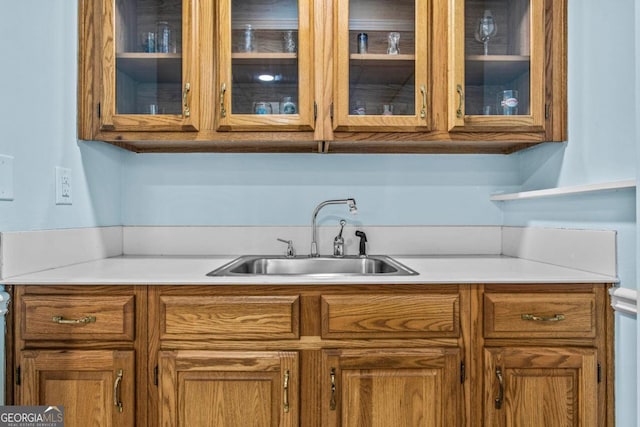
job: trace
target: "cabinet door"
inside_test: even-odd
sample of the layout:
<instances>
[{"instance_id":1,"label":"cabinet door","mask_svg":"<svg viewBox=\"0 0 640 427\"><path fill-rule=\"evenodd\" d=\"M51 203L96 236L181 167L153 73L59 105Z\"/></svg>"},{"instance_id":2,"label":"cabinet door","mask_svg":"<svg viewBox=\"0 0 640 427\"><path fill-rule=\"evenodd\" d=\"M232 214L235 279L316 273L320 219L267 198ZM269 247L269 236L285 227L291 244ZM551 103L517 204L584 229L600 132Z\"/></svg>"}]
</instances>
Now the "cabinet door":
<instances>
[{"instance_id":1,"label":"cabinet door","mask_svg":"<svg viewBox=\"0 0 640 427\"><path fill-rule=\"evenodd\" d=\"M100 130L159 131L193 131L198 129L199 113L198 104L197 33L195 0L103 0L102 53L102 91L100 103Z\"/></svg>"},{"instance_id":2,"label":"cabinet door","mask_svg":"<svg viewBox=\"0 0 640 427\"><path fill-rule=\"evenodd\" d=\"M486 426L555 427L578 426L593 427L597 425L598 394L597 389L597 362L596 349L552 348L507 348L485 349L485 401L484 417Z\"/></svg>"},{"instance_id":3,"label":"cabinet door","mask_svg":"<svg viewBox=\"0 0 640 427\"><path fill-rule=\"evenodd\" d=\"M453 45L449 93L449 120L450 130L473 131L544 131L546 97L545 78L547 54L545 38L551 15L545 16L545 0L453 0L453 28L451 34ZM555 41L559 44L560 34Z\"/></svg>"},{"instance_id":4,"label":"cabinet door","mask_svg":"<svg viewBox=\"0 0 640 427\"><path fill-rule=\"evenodd\" d=\"M161 351L159 357L160 424L164 426L206 427L210 426L277 427L292 427L298 425L298 387L299 381L297 352L205 351Z\"/></svg>"},{"instance_id":5,"label":"cabinet door","mask_svg":"<svg viewBox=\"0 0 640 427\"><path fill-rule=\"evenodd\" d=\"M334 130L357 131L391 131L395 132L425 130L429 128L431 95L429 68L431 47L428 29L432 27L430 15L430 0L399 0L391 2L380 0L334 0L336 32L334 36L334 125Z\"/></svg>"},{"instance_id":6,"label":"cabinet door","mask_svg":"<svg viewBox=\"0 0 640 427\"><path fill-rule=\"evenodd\" d=\"M135 384L134 351L82 350L51 350L41 351L33 350L20 352L21 384L18 388L18 405L51 405L64 407L65 426L71 427L88 425L106 427L135 426Z\"/></svg>"},{"instance_id":7,"label":"cabinet door","mask_svg":"<svg viewBox=\"0 0 640 427\"><path fill-rule=\"evenodd\" d=\"M217 34L219 87L218 130L256 130L275 131L312 130L314 124L313 75L311 39L312 29L310 6L312 2L308 0L276 0L267 2L259 0L223 0L218 3L218 30Z\"/></svg>"},{"instance_id":8,"label":"cabinet door","mask_svg":"<svg viewBox=\"0 0 640 427\"><path fill-rule=\"evenodd\" d=\"M322 410L324 426L363 427L409 426L416 427L435 426L450 427L463 425L462 416L462 385L460 379L460 368L461 358L458 349L400 349L328 350L324 353L322 377Z\"/></svg>"}]
</instances>

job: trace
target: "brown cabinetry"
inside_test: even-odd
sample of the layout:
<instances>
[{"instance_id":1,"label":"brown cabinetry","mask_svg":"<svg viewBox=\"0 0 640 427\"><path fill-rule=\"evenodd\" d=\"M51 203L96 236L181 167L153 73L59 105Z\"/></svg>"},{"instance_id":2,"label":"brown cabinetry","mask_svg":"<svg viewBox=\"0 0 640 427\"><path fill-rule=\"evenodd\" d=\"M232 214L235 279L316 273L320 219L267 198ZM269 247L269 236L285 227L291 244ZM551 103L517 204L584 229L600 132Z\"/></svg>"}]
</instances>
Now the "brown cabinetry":
<instances>
[{"instance_id":1,"label":"brown cabinetry","mask_svg":"<svg viewBox=\"0 0 640 427\"><path fill-rule=\"evenodd\" d=\"M605 284L485 285L428 284L242 285L194 286L14 286L15 310L10 311L12 357L8 357L12 404L33 405L63 404L70 424L82 426L87 418L102 426L254 425L259 426L456 426L473 427L519 425L544 426L613 426L612 331L613 321Z\"/></svg>"},{"instance_id":2,"label":"brown cabinetry","mask_svg":"<svg viewBox=\"0 0 640 427\"><path fill-rule=\"evenodd\" d=\"M79 138L107 141L134 151L411 152L510 152L544 141L563 141L566 133L566 0L497 0L403 0L389 3L379 0L278 0L273 2L229 0L214 2L210 0L84 0L80 2Z\"/></svg>"},{"instance_id":3,"label":"brown cabinetry","mask_svg":"<svg viewBox=\"0 0 640 427\"><path fill-rule=\"evenodd\" d=\"M611 311L605 308L606 297L605 288L600 286L557 285L539 286L494 286L486 285L480 295L484 320L481 335L477 341L482 347L482 360L477 372L484 382L483 390L476 389L482 396L482 416L488 426L522 425L559 427L568 425L595 426L613 425L611 407L611 379L605 372L611 361Z\"/></svg>"},{"instance_id":4,"label":"brown cabinetry","mask_svg":"<svg viewBox=\"0 0 640 427\"><path fill-rule=\"evenodd\" d=\"M146 424L146 404L144 394L145 371L136 369L146 363L146 321L140 317L146 306L146 290L142 287L120 286L86 286L16 286L14 292L15 309L11 311L14 325L12 343L14 365L7 376L14 379L14 394L7 399L17 405L64 405L65 425L133 426Z\"/></svg>"}]
</instances>

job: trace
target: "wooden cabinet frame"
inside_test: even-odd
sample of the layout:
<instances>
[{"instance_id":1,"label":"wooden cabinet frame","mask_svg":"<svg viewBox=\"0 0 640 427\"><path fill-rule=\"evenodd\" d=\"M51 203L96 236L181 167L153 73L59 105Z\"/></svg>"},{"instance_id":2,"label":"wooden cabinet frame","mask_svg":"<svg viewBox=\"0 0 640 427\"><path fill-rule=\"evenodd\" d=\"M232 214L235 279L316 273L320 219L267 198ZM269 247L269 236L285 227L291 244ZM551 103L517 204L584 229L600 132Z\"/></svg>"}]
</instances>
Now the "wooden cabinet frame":
<instances>
[{"instance_id":1,"label":"wooden cabinet frame","mask_svg":"<svg viewBox=\"0 0 640 427\"><path fill-rule=\"evenodd\" d=\"M221 86L230 79L230 42L224 33L228 19L224 8L211 0L184 0L184 30L186 34L183 75L192 87L188 95L191 111L191 117L173 116L117 115L111 101L114 97L114 52L108 35L112 33L111 6L115 0L79 0L79 56L78 139L105 141L136 152L177 152L200 151L233 152L418 153L510 153L542 142L566 140L567 114L566 91L566 49L567 0L533 0L535 22L545 21L544 38L538 36L534 42L532 80L532 114L515 119L499 117L455 116L460 78L459 30L462 0L416 0L418 24L429 27L416 32L419 43L427 45L427 55L416 55L416 108L422 105L420 86L425 86L427 105L425 118L406 116L350 116L347 96L343 89L344 50L337 45L344 41L344 35L336 32L347 3L336 0L300 0L301 31L299 60L300 96L298 106L300 113L294 117L244 115L220 117Z\"/></svg>"},{"instance_id":2,"label":"wooden cabinet frame","mask_svg":"<svg viewBox=\"0 0 640 427\"><path fill-rule=\"evenodd\" d=\"M291 425L340 425L340 418L354 413L337 413L344 388L342 373L350 377L352 391L362 388L359 375L371 379L395 375L393 385L425 390L434 388L430 378L438 378L441 394L428 402L430 413L447 414L447 422L466 427L487 427L486 418L502 423L517 398L514 393L533 375L540 388L559 383L566 390L578 387L571 404L579 410L580 425L587 427L614 427L613 364L614 314L609 304L608 284L443 284L245 285L115 286L7 286L13 301L37 302L36 306L15 304L7 316L7 404L31 404L34 400L33 372L46 368L62 357L70 370L110 369L115 366L135 373L123 397L135 396L135 426L173 425L180 409L178 396L172 394L180 382L205 380L209 386L240 390L231 383L241 376L249 381L264 381L261 386L273 397L271 403L259 405L262 413L280 413L286 397L290 405ZM134 335L99 336L76 338L69 329L53 330L50 337L24 332L25 315L47 318L51 315L42 309L47 299L56 303L69 296L71 314L80 307L97 306L104 294L124 302L123 296L134 296ZM499 411L492 406L499 393L496 367L503 373L505 404ZM331 410L331 368L335 368L336 411ZM105 311L114 322L129 322L116 311ZM564 323L545 320L563 314L569 319ZM522 318L522 311L542 319L531 322ZM288 395L284 391L286 370L290 373ZM197 325L189 334L185 328L192 320ZM550 299L554 302L547 314L544 309ZM84 367L82 360L98 361ZM16 374L30 372L28 380ZM382 387L377 396L390 392Z\"/></svg>"}]
</instances>

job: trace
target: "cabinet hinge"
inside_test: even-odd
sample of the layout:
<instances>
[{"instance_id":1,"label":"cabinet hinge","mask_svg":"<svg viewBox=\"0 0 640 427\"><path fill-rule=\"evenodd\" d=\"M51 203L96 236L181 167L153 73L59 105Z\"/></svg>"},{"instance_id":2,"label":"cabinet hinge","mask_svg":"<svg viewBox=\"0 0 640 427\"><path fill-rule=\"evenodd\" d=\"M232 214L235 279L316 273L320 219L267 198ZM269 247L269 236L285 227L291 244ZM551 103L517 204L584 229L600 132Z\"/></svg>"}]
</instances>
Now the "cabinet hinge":
<instances>
[{"instance_id":1,"label":"cabinet hinge","mask_svg":"<svg viewBox=\"0 0 640 427\"><path fill-rule=\"evenodd\" d=\"M332 102L330 105L330 118L333 125L334 111L334 105Z\"/></svg>"},{"instance_id":2,"label":"cabinet hinge","mask_svg":"<svg viewBox=\"0 0 640 427\"><path fill-rule=\"evenodd\" d=\"M317 117L318 111L317 104L314 100L314 123L318 122L317 121Z\"/></svg>"},{"instance_id":3,"label":"cabinet hinge","mask_svg":"<svg viewBox=\"0 0 640 427\"><path fill-rule=\"evenodd\" d=\"M15 381L16 385L21 385L21 369L19 365L15 370Z\"/></svg>"},{"instance_id":4,"label":"cabinet hinge","mask_svg":"<svg viewBox=\"0 0 640 427\"><path fill-rule=\"evenodd\" d=\"M460 363L460 381L462 385L465 381L466 377L465 365L464 361Z\"/></svg>"},{"instance_id":5,"label":"cabinet hinge","mask_svg":"<svg viewBox=\"0 0 640 427\"><path fill-rule=\"evenodd\" d=\"M158 377L159 370L157 364L154 368L154 385L158 386L159 382Z\"/></svg>"},{"instance_id":6,"label":"cabinet hinge","mask_svg":"<svg viewBox=\"0 0 640 427\"><path fill-rule=\"evenodd\" d=\"M101 118L101 103L98 103L97 106L97 117L100 118Z\"/></svg>"},{"instance_id":7,"label":"cabinet hinge","mask_svg":"<svg viewBox=\"0 0 640 427\"><path fill-rule=\"evenodd\" d=\"M602 378L601 369L601 365L599 362L597 365L597 382L600 383L601 383Z\"/></svg>"},{"instance_id":8,"label":"cabinet hinge","mask_svg":"<svg viewBox=\"0 0 640 427\"><path fill-rule=\"evenodd\" d=\"M549 104L545 104L545 119L549 119L550 115L550 106Z\"/></svg>"}]
</instances>

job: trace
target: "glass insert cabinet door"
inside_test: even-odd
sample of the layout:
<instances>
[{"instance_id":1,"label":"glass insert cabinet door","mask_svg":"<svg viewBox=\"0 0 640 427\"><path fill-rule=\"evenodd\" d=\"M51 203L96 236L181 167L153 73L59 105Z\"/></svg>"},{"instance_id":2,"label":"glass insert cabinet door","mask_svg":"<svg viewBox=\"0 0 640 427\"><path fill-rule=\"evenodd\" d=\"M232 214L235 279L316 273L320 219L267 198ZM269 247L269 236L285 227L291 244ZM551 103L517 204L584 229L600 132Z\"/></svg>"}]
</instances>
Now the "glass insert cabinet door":
<instances>
[{"instance_id":1,"label":"glass insert cabinet door","mask_svg":"<svg viewBox=\"0 0 640 427\"><path fill-rule=\"evenodd\" d=\"M544 64L545 41L544 0L461 0L456 2L453 12L455 17L454 46L454 72L450 87L450 103L449 120L451 129L478 130L505 129L532 131L543 131L545 92Z\"/></svg>"},{"instance_id":2,"label":"glass insert cabinet door","mask_svg":"<svg viewBox=\"0 0 640 427\"><path fill-rule=\"evenodd\" d=\"M219 85L218 130L277 130L288 131L313 129L313 117L314 107L312 99L313 72L310 36L310 2L306 0L222 0L218 2L218 69Z\"/></svg>"},{"instance_id":3,"label":"glass insert cabinet door","mask_svg":"<svg viewBox=\"0 0 640 427\"><path fill-rule=\"evenodd\" d=\"M101 102L101 129L106 130L174 131L198 129L198 84L195 65L195 18L192 0L103 0L103 44L104 48L103 69L103 98Z\"/></svg>"},{"instance_id":4,"label":"glass insert cabinet door","mask_svg":"<svg viewBox=\"0 0 640 427\"><path fill-rule=\"evenodd\" d=\"M428 66L431 53L428 34L430 27L430 9L428 0L336 0L334 4L337 27L335 38L334 129L354 131L363 130L415 131L428 129L430 121L430 91Z\"/></svg>"}]
</instances>

